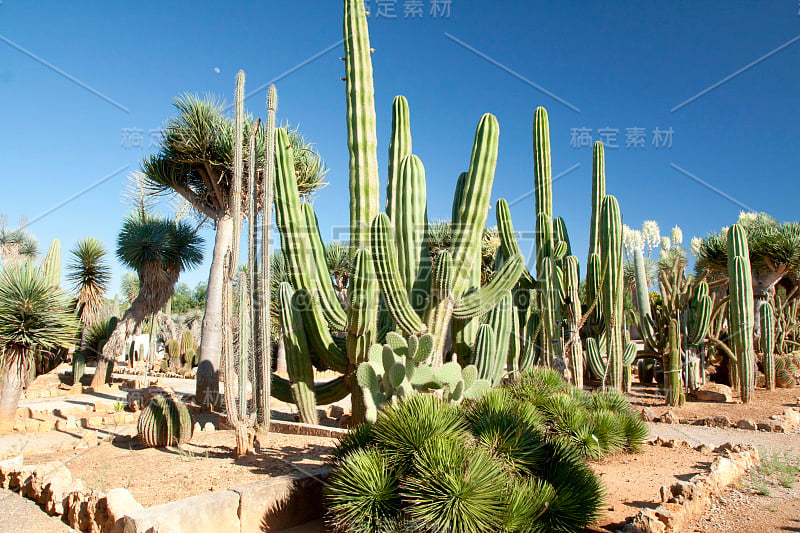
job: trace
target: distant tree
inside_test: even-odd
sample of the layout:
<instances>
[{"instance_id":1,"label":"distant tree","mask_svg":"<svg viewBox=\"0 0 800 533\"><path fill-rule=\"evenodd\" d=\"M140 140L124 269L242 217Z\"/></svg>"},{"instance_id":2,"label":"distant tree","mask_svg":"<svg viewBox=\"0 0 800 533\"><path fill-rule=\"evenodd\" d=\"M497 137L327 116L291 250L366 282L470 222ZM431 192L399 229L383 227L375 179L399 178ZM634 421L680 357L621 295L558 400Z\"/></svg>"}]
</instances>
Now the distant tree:
<instances>
[{"instance_id":1,"label":"distant tree","mask_svg":"<svg viewBox=\"0 0 800 533\"><path fill-rule=\"evenodd\" d=\"M93 388L102 385L110 374L115 360L123 353L126 339L139 327L146 317L161 310L172 295L181 272L197 265L202 261L202 239L190 224L151 216L141 212L126 218L117 241L117 257L126 266L135 270L138 274L140 291L123 315L103 349L92 383Z\"/></svg>"},{"instance_id":2,"label":"distant tree","mask_svg":"<svg viewBox=\"0 0 800 533\"><path fill-rule=\"evenodd\" d=\"M67 279L71 281L77 294L76 310L82 328L80 350L86 350L86 338L87 332L92 323L98 319L104 302L104 294L108 287L111 275L110 268L105 260L106 252L101 242L91 237L78 242L76 246L71 252L72 260L68 267Z\"/></svg>"},{"instance_id":3,"label":"distant tree","mask_svg":"<svg viewBox=\"0 0 800 533\"><path fill-rule=\"evenodd\" d=\"M31 261L39 255L38 242L34 236L24 228L24 222L17 228L8 228L5 216L0 216L0 260L4 266L12 265L22 260L30 259Z\"/></svg>"}]
</instances>

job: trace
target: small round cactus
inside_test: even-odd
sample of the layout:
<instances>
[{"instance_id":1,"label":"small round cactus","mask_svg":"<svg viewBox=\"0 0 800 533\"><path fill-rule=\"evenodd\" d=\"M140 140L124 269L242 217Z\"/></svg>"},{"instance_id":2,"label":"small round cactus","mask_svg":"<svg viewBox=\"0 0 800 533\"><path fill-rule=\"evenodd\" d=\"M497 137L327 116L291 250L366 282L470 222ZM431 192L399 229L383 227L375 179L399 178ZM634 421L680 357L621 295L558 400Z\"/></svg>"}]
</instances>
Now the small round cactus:
<instances>
[{"instance_id":1,"label":"small round cactus","mask_svg":"<svg viewBox=\"0 0 800 533\"><path fill-rule=\"evenodd\" d=\"M174 397L162 395L156 395L150 401L139 416L137 427L139 439L148 447L159 447L179 445L189 441L192 435L192 419L187 407L182 401Z\"/></svg>"}]
</instances>

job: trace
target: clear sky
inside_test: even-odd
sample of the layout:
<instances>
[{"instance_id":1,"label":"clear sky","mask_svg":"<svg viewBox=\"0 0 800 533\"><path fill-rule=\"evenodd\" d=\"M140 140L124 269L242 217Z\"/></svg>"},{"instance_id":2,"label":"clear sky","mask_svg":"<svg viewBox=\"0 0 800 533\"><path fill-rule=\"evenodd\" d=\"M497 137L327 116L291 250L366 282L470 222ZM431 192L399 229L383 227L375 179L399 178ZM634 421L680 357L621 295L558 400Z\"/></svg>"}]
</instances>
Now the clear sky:
<instances>
[{"instance_id":1,"label":"clear sky","mask_svg":"<svg viewBox=\"0 0 800 533\"><path fill-rule=\"evenodd\" d=\"M372 1L370 19L381 169L385 169L393 96L403 93L410 100L414 151L426 163L430 218L448 218L456 178L468 165L474 128L483 112L495 113L501 126L500 157L492 196L513 202L512 215L517 231L533 230L533 196L514 202L532 190L532 116L537 105L549 110L554 176L572 168L553 185L554 212L565 218L576 255L585 264L591 187L591 147L581 142L601 138L619 146L606 151L608 191L619 198L625 222L636 229L646 219L656 219L664 230L679 223L687 240L733 223L743 205L783 220L797 220L800 137L800 5L797 0L632 2L438 0L437 17L432 15L433 0ZM172 112L172 98L184 92L214 93L232 100L236 70L248 73L248 93L278 77L279 119L295 123L318 148L330 168L329 185L314 202L326 237L348 222L348 165L341 37L342 2L327 0L299 2L74 2L4 0L0 2L0 211L13 223L26 216L43 249L56 236L66 253L80 237L96 236L112 250L127 207L121 197L128 175L152 148L151 135ZM207 277L214 233L206 231L206 264L182 278L192 285ZM264 117L264 89L247 100L248 112ZM45 216L39 216L103 179L102 183ZM116 292L122 267L114 259Z\"/></svg>"}]
</instances>

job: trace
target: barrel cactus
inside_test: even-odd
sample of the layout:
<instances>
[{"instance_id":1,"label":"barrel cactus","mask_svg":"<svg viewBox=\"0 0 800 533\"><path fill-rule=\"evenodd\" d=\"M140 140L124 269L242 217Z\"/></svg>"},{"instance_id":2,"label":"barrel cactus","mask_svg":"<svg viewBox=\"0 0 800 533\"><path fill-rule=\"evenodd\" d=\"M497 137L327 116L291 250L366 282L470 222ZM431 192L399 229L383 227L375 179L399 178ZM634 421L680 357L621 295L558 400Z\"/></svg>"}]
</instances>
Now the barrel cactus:
<instances>
[{"instance_id":1,"label":"barrel cactus","mask_svg":"<svg viewBox=\"0 0 800 533\"><path fill-rule=\"evenodd\" d=\"M164 395L155 395L140 414L137 426L138 435L143 444L149 447L159 447L180 445L187 442L191 439L193 426L191 416L185 404L177 398Z\"/></svg>"}]
</instances>

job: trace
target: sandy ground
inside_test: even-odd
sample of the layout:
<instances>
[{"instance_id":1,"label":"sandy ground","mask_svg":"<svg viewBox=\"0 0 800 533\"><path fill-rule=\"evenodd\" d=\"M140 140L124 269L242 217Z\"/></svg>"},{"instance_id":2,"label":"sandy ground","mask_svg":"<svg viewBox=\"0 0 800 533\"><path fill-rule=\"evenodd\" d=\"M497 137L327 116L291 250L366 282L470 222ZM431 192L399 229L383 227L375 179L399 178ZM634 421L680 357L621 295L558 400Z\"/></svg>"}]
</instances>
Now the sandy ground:
<instances>
[{"instance_id":1,"label":"sandy ground","mask_svg":"<svg viewBox=\"0 0 800 533\"><path fill-rule=\"evenodd\" d=\"M16 493L0 488L0 529L5 533L74 533L75 531L56 517L51 517L44 512L34 503Z\"/></svg>"},{"instance_id":2,"label":"sandy ground","mask_svg":"<svg viewBox=\"0 0 800 533\"><path fill-rule=\"evenodd\" d=\"M700 402L687 400L683 407L668 408L664 403L664 397L655 385L644 386L636 383L628 397L629 401L640 410L646 406L652 408L658 417L670 409L680 418L702 418L718 415L727 415L733 423L741 419L750 419L756 421L768 418L772 415L782 414L787 407L797 407L800 394L800 388L786 389L778 389L771 391L760 389L754 390L754 399L746 405L741 403L738 398L738 392L734 391L734 401L729 403Z\"/></svg>"},{"instance_id":3,"label":"sandy ground","mask_svg":"<svg viewBox=\"0 0 800 533\"><path fill-rule=\"evenodd\" d=\"M288 474L294 471L306 471L324 465L332 449L333 439L272 433L266 443L262 443L262 451L235 460L232 455L235 444L233 431L196 434L189 443L180 448L145 448L135 439L122 437L86 450L31 455L26 457L27 464L56 460L64 462L75 477L82 478L88 487L104 491L118 487L127 488L139 503L147 507L210 491L225 489L232 486L263 481L268 477Z\"/></svg>"},{"instance_id":4,"label":"sandy ground","mask_svg":"<svg viewBox=\"0 0 800 533\"><path fill-rule=\"evenodd\" d=\"M606 490L607 498L603 517L594 531L616 531L624 525L625 519L638 513L642 508L649 507L655 508L659 499L659 488L664 485L671 485L682 480L687 480L692 476L709 468L712 459L711 455L701 453L690 448L667 448L659 446L646 445L642 454L613 456L591 465L593 469L599 476Z\"/></svg>"}]
</instances>

